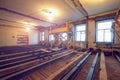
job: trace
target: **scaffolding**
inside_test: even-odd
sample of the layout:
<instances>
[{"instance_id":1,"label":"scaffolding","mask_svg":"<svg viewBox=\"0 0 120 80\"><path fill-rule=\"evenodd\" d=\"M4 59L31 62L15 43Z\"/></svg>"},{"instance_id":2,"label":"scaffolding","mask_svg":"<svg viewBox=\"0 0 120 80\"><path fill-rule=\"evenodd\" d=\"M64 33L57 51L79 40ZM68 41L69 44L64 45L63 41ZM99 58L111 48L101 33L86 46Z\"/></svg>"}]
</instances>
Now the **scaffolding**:
<instances>
[{"instance_id":1,"label":"scaffolding","mask_svg":"<svg viewBox=\"0 0 120 80\"><path fill-rule=\"evenodd\" d=\"M118 51L120 52L119 50L120 48L120 22L118 21L120 14L120 8L119 8L116 13L115 18L114 16L114 21L115 21L112 26L112 30L115 35L115 41L119 42L116 44L113 42L112 45L112 54L114 50ZM118 45L118 46L117 47L117 45ZM114 49L114 48L115 48L116 49Z\"/></svg>"}]
</instances>

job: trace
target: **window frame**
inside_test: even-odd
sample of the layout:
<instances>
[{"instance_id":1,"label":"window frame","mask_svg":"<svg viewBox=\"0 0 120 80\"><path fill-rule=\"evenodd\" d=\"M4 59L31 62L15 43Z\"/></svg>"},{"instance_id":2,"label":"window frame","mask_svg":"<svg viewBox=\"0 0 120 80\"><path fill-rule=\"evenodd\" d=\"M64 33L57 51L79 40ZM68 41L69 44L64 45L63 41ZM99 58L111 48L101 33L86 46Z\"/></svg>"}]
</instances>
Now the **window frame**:
<instances>
[{"instance_id":1,"label":"window frame","mask_svg":"<svg viewBox=\"0 0 120 80\"><path fill-rule=\"evenodd\" d=\"M75 35L74 40L75 42L86 42L86 29L87 27L85 23L82 23L82 24L76 24L74 30L74 37ZM83 41L81 41L81 39L78 41L76 39L77 35L76 37L77 32L80 32L81 35L83 31L85 34L85 40ZM76 29L78 25L79 26L80 25L82 26L83 24L85 26L85 30L81 31L77 31Z\"/></svg>"},{"instance_id":2,"label":"window frame","mask_svg":"<svg viewBox=\"0 0 120 80\"><path fill-rule=\"evenodd\" d=\"M61 37L63 38L61 38L63 42L68 40L68 36L67 32L63 32L59 33L59 38ZM63 37L63 34L65 34L67 35Z\"/></svg>"},{"instance_id":3,"label":"window frame","mask_svg":"<svg viewBox=\"0 0 120 80\"><path fill-rule=\"evenodd\" d=\"M40 33L40 37L41 35L40 39L41 41L45 41L45 32L44 31ZM43 33L44 33L44 34L43 35Z\"/></svg>"},{"instance_id":4,"label":"window frame","mask_svg":"<svg viewBox=\"0 0 120 80\"><path fill-rule=\"evenodd\" d=\"M111 42L109 42L105 41L105 37L104 39L105 36L102 37L104 38L103 41L99 42L98 40L97 42L98 29L98 23L107 22L111 21L113 25L113 19L108 19L104 20L101 20L95 21L95 43L102 44L100 43L105 44L110 44L114 43L114 32L112 31L112 27L113 27L112 25L110 29L99 29L102 30L104 33L104 35L106 30L110 30L111 32Z\"/></svg>"},{"instance_id":5,"label":"window frame","mask_svg":"<svg viewBox=\"0 0 120 80\"><path fill-rule=\"evenodd\" d=\"M49 34L49 42L54 41L55 39L54 35L53 34ZM52 40L51 36L53 36L53 40Z\"/></svg>"}]
</instances>

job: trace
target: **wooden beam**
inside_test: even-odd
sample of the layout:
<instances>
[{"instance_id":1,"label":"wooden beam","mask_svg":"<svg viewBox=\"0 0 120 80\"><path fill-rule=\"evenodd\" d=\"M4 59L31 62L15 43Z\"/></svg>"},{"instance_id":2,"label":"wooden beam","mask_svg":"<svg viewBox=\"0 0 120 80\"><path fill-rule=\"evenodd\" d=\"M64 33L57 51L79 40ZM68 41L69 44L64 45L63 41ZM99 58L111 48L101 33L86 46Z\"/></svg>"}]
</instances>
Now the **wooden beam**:
<instances>
[{"instance_id":1,"label":"wooden beam","mask_svg":"<svg viewBox=\"0 0 120 80\"><path fill-rule=\"evenodd\" d=\"M64 32L68 32L68 28L66 27L60 27L62 28L58 28L51 30L51 33L59 33Z\"/></svg>"},{"instance_id":2,"label":"wooden beam","mask_svg":"<svg viewBox=\"0 0 120 80\"><path fill-rule=\"evenodd\" d=\"M57 71L48 77L47 80L56 80L58 78L62 77L63 74L64 74L68 73L66 72L69 71L71 65L72 66L77 62L78 62L81 57L86 54L88 54L86 53L84 54L82 54L73 59L73 60L62 68ZM62 75L61 75L61 74L62 74Z\"/></svg>"},{"instance_id":3,"label":"wooden beam","mask_svg":"<svg viewBox=\"0 0 120 80\"><path fill-rule=\"evenodd\" d=\"M99 76L100 80L107 80L107 73L106 69L105 58L104 53L101 53L100 63L100 67L101 71L100 69L100 75Z\"/></svg>"},{"instance_id":4,"label":"wooden beam","mask_svg":"<svg viewBox=\"0 0 120 80\"><path fill-rule=\"evenodd\" d=\"M118 20L117 20L120 14L120 7L117 11L114 19L119 28L120 28L120 24Z\"/></svg>"},{"instance_id":5,"label":"wooden beam","mask_svg":"<svg viewBox=\"0 0 120 80\"><path fill-rule=\"evenodd\" d=\"M88 37L89 35L88 34L89 30L88 32L88 23L89 17L87 15L86 20L86 47L88 50L88 40L89 42Z\"/></svg>"},{"instance_id":6,"label":"wooden beam","mask_svg":"<svg viewBox=\"0 0 120 80\"><path fill-rule=\"evenodd\" d=\"M0 7L0 10L3 11L4 11L14 14L25 17L35 20L48 23L52 24L56 24L57 23L52 23L48 21L43 20L32 16L21 13L16 11L12 10L2 7Z\"/></svg>"}]
</instances>

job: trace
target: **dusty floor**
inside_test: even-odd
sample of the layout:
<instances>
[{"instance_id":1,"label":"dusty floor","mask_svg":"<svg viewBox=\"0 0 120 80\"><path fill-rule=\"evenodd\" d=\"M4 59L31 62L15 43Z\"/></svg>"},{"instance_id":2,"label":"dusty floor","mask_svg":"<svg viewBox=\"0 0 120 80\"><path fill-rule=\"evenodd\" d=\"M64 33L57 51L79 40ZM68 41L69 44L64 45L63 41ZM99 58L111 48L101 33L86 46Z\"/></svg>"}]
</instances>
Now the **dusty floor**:
<instances>
[{"instance_id":1,"label":"dusty floor","mask_svg":"<svg viewBox=\"0 0 120 80\"><path fill-rule=\"evenodd\" d=\"M75 55L75 54L71 54L61 59L61 60L55 61L54 63L51 63L30 74L25 76L25 77L22 78L20 80L46 80L49 76L61 68L68 64L69 62L71 62L71 61L73 58L76 58L78 56L77 54ZM79 55L80 55L80 54Z\"/></svg>"},{"instance_id":2,"label":"dusty floor","mask_svg":"<svg viewBox=\"0 0 120 80\"><path fill-rule=\"evenodd\" d=\"M76 80L86 80L87 75L91 66L94 59L95 55L91 55L86 63L82 68L80 72L80 74L79 72L75 79Z\"/></svg>"},{"instance_id":3,"label":"dusty floor","mask_svg":"<svg viewBox=\"0 0 120 80\"><path fill-rule=\"evenodd\" d=\"M113 57L115 56L109 56L107 57L106 58L106 62L107 72L108 80L120 80L120 63L118 63L118 61Z\"/></svg>"}]
</instances>

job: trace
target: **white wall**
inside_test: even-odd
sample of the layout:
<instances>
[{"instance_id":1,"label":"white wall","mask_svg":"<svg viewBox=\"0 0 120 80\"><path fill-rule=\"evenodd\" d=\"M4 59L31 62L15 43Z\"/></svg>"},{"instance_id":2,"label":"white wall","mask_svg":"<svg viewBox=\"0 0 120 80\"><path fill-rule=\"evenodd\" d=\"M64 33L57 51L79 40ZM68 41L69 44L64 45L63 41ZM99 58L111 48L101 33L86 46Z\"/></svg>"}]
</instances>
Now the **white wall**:
<instances>
[{"instance_id":1,"label":"white wall","mask_svg":"<svg viewBox=\"0 0 120 80\"><path fill-rule=\"evenodd\" d=\"M93 20L89 20L88 23L88 47L91 48L89 47L95 48L95 44L96 46L95 41L95 21Z\"/></svg>"},{"instance_id":2,"label":"white wall","mask_svg":"<svg viewBox=\"0 0 120 80\"><path fill-rule=\"evenodd\" d=\"M23 45L36 44L38 43L38 31L32 30L28 32L24 29L22 28L16 28L10 27L0 26L0 46L10 46L19 45ZM28 44L17 44L17 35L28 35L29 39L28 40Z\"/></svg>"},{"instance_id":3,"label":"white wall","mask_svg":"<svg viewBox=\"0 0 120 80\"><path fill-rule=\"evenodd\" d=\"M32 30L34 31L30 31L29 34L29 44L38 44L39 40L38 42L38 31Z\"/></svg>"}]
</instances>

